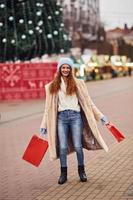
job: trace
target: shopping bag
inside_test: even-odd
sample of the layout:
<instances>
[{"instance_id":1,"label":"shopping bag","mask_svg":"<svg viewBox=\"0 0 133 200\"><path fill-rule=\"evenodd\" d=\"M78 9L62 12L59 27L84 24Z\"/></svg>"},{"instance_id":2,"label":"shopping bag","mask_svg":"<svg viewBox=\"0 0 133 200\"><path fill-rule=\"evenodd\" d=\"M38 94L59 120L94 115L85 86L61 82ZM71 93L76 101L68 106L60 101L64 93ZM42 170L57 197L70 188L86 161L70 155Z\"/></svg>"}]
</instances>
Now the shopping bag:
<instances>
[{"instance_id":1,"label":"shopping bag","mask_svg":"<svg viewBox=\"0 0 133 200\"><path fill-rule=\"evenodd\" d=\"M46 152L48 148L48 142L45 140L35 135L34 134L30 141L24 153L22 158L26 161L32 164L37 167L37 165L38 167L40 163Z\"/></svg>"},{"instance_id":2,"label":"shopping bag","mask_svg":"<svg viewBox=\"0 0 133 200\"><path fill-rule=\"evenodd\" d=\"M107 125L106 123L106 126L110 132L111 132L118 142L120 142L125 139L124 135L117 129L119 128L115 128L117 127L111 122L110 121Z\"/></svg>"}]
</instances>

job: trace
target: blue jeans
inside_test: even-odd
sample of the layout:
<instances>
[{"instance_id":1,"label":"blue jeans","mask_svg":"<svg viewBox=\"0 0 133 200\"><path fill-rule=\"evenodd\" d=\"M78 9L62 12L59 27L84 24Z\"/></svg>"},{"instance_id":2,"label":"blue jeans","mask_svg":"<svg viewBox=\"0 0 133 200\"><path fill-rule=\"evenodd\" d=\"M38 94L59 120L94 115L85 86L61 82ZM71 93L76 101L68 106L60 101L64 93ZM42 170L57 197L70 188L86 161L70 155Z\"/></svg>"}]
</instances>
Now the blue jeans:
<instances>
[{"instance_id":1,"label":"blue jeans","mask_svg":"<svg viewBox=\"0 0 133 200\"><path fill-rule=\"evenodd\" d=\"M84 165L84 157L82 145L82 144L83 124L80 112L75 111L71 110L66 110L58 113L58 134L60 153L60 159L61 167L66 167L67 165L67 158L68 136L69 131L72 135L72 137L74 148L75 150L77 155L78 165Z\"/></svg>"}]
</instances>

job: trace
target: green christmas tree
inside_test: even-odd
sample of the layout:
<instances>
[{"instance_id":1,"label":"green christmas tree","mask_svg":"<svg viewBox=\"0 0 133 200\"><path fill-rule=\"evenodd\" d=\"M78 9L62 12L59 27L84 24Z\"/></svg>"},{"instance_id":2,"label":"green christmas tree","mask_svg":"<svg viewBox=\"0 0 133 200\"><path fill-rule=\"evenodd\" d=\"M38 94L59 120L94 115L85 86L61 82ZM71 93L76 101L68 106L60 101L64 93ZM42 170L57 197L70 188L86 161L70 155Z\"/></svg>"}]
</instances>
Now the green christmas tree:
<instances>
[{"instance_id":1,"label":"green christmas tree","mask_svg":"<svg viewBox=\"0 0 133 200\"><path fill-rule=\"evenodd\" d=\"M40 57L45 54L49 54L50 55L54 53L58 54L63 53L68 51L70 47L70 42L68 34L64 29L64 25L62 21L62 11L63 11L62 7L58 4L56 0L1 0L0 3L0 62L22 60L28 60L35 57Z\"/></svg>"}]
</instances>

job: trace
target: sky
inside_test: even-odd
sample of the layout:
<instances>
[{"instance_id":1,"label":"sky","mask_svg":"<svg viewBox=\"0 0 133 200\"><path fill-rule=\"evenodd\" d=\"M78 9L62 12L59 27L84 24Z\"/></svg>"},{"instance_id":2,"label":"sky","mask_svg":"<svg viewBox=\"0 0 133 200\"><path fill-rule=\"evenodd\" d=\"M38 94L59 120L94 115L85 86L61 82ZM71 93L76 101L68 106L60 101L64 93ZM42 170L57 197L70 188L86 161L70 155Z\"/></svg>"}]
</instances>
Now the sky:
<instances>
[{"instance_id":1,"label":"sky","mask_svg":"<svg viewBox=\"0 0 133 200\"><path fill-rule=\"evenodd\" d=\"M101 20L104 24L105 25L105 29L109 29L117 27L123 27L123 24L127 23L128 27L129 27L133 26L133 0L99 0L100 2L100 14Z\"/></svg>"}]
</instances>

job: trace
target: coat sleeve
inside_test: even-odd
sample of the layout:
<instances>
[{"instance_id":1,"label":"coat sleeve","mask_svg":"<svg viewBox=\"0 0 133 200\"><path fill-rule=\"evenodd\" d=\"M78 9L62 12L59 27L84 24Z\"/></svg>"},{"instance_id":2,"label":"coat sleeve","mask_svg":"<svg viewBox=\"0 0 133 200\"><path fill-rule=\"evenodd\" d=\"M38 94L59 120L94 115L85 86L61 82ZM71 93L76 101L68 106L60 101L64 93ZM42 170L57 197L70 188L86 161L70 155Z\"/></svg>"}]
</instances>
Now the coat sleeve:
<instances>
[{"instance_id":1,"label":"coat sleeve","mask_svg":"<svg viewBox=\"0 0 133 200\"><path fill-rule=\"evenodd\" d=\"M48 107L48 95L49 89L47 85L45 87L46 98L45 101L45 107L43 116L40 128L44 128L47 129L47 121Z\"/></svg>"},{"instance_id":2,"label":"coat sleeve","mask_svg":"<svg viewBox=\"0 0 133 200\"><path fill-rule=\"evenodd\" d=\"M96 120L96 121L100 121L100 120L104 115L97 107L92 100L88 92L87 86L86 85L84 81L82 81L83 86L85 90L86 96L87 94L87 98L88 100L90 105L91 105L94 116Z\"/></svg>"}]
</instances>

